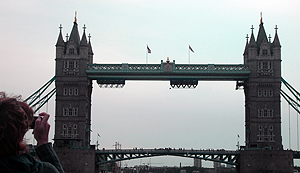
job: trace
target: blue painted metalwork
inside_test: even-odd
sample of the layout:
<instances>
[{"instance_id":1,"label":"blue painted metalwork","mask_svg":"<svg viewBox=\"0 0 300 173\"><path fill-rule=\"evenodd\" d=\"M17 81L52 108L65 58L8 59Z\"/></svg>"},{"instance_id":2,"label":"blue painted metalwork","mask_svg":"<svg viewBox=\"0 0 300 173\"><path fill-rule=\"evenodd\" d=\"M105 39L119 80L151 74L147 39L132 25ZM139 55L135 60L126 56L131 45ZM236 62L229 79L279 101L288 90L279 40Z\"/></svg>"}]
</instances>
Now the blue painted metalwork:
<instances>
[{"instance_id":1,"label":"blue painted metalwork","mask_svg":"<svg viewBox=\"0 0 300 173\"><path fill-rule=\"evenodd\" d=\"M292 97L291 97L285 92L282 90L280 90L280 93L293 109L299 113L300 113L300 104L298 103L300 100L300 93L294 88L285 80L282 77L281 79L282 83L283 83L296 99L295 101Z\"/></svg>"},{"instance_id":2,"label":"blue painted metalwork","mask_svg":"<svg viewBox=\"0 0 300 173\"><path fill-rule=\"evenodd\" d=\"M98 164L102 164L112 162L127 160L147 157L162 156L175 156L191 158L197 158L209 161L214 161L228 164L233 165L238 165L238 160L240 153L239 151L213 150L196 150L174 149L168 148L166 149L126 149L108 150L102 149L104 150L96 150L96 163Z\"/></svg>"},{"instance_id":3,"label":"blue painted metalwork","mask_svg":"<svg viewBox=\"0 0 300 173\"><path fill-rule=\"evenodd\" d=\"M242 64L231 65L219 64L175 64L174 60L173 63L166 62L161 62L161 64L130 64L126 63L120 64L89 64L86 71L88 78L95 80L178 80L182 79L203 80L220 80L239 81L243 81L247 80L250 73L249 66Z\"/></svg>"},{"instance_id":4,"label":"blue painted metalwork","mask_svg":"<svg viewBox=\"0 0 300 173\"><path fill-rule=\"evenodd\" d=\"M24 102L28 102L28 105L33 108L35 114L45 103L47 103L50 98L55 94L56 90L56 88L54 88L44 96L42 98L42 95L49 87L55 80L55 76L52 78L45 84L30 96L27 98L26 98Z\"/></svg>"}]
</instances>

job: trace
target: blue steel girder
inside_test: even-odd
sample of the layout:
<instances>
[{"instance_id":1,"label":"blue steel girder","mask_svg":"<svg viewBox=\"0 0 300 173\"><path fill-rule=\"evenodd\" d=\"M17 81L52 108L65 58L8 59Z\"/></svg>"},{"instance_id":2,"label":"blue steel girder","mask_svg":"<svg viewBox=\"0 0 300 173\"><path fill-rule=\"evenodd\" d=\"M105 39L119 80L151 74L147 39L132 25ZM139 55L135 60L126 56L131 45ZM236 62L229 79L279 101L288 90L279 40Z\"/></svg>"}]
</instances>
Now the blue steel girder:
<instances>
[{"instance_id":1,"label":"blue steel girder","mask_svg":"<svg viewBox=\"0 0 300 173\"><path fill-rule=\"evenodd\" d=\"M214 161L228 164L233 165L238 165L239 151L235 151L215 150L182 150L176 149L178 150L172 149L121 149L123 150L120 149L116 150L96 150L96 163L99 164L103 164L107 163L120 161L134 159L147 157L164 156L174 156L192 158L197 158L209 161Z\"/></svg>"},{"instance_id":2,"label":"blue steel girder","mask_svg":"<svg viewBox=\"0 0 300 173\"><path fill-rule=\"evenodd\" d=\"M42 96L44 93L51 85L55 80L55 76L54 76L45 84L34 93L24 100L24 102L27 102L29 106L33 108L35 114L45 103L47 103L49 101L56 92L56 88L54 88L46 94L47 95Z\"/></svg>"},{"instance_id":3,"label":"blue steel girder","mask_svg":"<svg viewBox=\"0 0 300 173\"><path fill-rule=\"evenodd\" d=\"M250 72L248 65L240 64L181 64L169 63L161 62L161 64L129 64L125 63L121 64L89 64L87 68L86 72L89 78L93 80L174 80L179 79L210 80L217 80L240 81L244 81L248 79Z\"/></svg>"}]
</instances>

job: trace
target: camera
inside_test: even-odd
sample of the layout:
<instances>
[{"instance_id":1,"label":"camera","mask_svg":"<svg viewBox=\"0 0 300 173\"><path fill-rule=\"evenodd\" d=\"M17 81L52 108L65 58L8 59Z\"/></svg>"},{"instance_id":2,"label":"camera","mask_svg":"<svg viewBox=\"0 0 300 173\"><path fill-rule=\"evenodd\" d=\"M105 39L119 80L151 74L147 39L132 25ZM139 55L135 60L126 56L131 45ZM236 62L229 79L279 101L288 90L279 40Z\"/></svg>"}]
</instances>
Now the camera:
<instances>
[{"instance_id":1,"label":"camera","mask_svg":"<svg viewBox=\"0 0 300 173\"><path fill-rule=\"evenodd\" d=\"M34 116L34 120L32 122L30 126L30 129L34 129L36 120L37 120L37 118L41 117L39 116ZM42 116L41 119L43 118Z\"/></svg>"}]
</instances>

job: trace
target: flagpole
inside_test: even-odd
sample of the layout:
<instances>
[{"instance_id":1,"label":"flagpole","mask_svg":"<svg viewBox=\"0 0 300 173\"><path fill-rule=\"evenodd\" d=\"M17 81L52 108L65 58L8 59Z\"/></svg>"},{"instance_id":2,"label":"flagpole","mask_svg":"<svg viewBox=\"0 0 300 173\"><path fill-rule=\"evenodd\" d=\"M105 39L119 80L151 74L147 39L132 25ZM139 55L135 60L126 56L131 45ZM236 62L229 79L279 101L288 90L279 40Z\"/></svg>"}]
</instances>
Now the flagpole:
<instances>
[{"instance_id":1,"label":"flagpole","mask_svg":"<svg viewBox=\"0 0 300 173\"><path fill-rule=\"evenodd\" d=\"M146 65L148 61L148 50L146 50Z\"/></svg>"},{"instance_id":2,"label":"flagpole","mask_svg":"<svg viewBox=\"0 0 300 173\"><path fill-rule=\"evenodd\" d=\"M190 65L190 48L188 48L188 52L189 62Z\"/></svg>"}]
</instances>

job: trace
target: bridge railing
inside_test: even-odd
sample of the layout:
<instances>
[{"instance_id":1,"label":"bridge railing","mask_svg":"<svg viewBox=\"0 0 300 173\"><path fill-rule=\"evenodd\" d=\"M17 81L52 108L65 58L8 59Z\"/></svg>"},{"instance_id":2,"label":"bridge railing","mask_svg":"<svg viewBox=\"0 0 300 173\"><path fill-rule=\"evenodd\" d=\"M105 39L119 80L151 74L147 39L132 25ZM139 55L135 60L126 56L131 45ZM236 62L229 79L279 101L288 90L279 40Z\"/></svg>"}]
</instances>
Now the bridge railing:
<instances>
[{"instance_id":1,"label":"bridge railing","mask_svg":"<svg viewBox=\"0 0 300 173\"><path fill-rule=\"evenodd\" d=\"M173 63L151 64L132 64L124 63L122 64L89 64L87 68L87 73L96 72L101 72L99 73L108 72L161 72L166 72L166 66L171 67L167 72L178 72L197 73L202 72L206 73L210 72L227 73L245 73L249 74L250 73L249 66L247 65L239 64L235 65L217 64L219 65L211 64L177 64Z\"/></svg>"},{"instance_id":2,"label":"bridge railing","mask_svg":"<svg viewBox=\"0 0 300 173\"><path fill-rule=\"evenodd\" d=\"M151 64L147 65L143 64L130 64L124 63L122 64L89 64L88 67L88 71L108 72L160 72L161 70L161 65L159 64Z\"/></svg>"},{"instance_id":3,"label":"bridge railing","mask_svg":"<svg viewBox=\"0 0 300 173\"><path fill-rule=\"evenodd\" d=\"M177 65L176 63L175 67L175 71L182 72L196 72L194 71L203 72L213 72L211 71L218 72L226 72L224 73L235 72L233 73L239 72L243 73L244 72L248 73L249 71L249 67L250 66L241 64L235 65L229 65L221 64L217 65L213 64L197 65L198 64L193 65L179 64Z\"/></svg>"}]
</instances>

